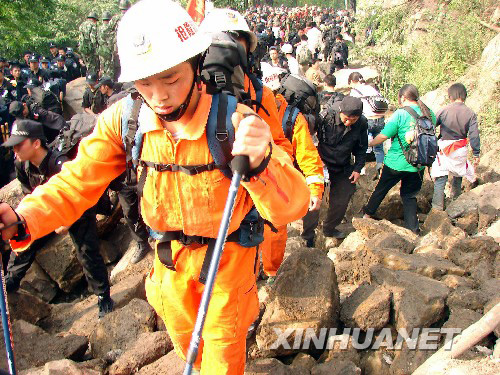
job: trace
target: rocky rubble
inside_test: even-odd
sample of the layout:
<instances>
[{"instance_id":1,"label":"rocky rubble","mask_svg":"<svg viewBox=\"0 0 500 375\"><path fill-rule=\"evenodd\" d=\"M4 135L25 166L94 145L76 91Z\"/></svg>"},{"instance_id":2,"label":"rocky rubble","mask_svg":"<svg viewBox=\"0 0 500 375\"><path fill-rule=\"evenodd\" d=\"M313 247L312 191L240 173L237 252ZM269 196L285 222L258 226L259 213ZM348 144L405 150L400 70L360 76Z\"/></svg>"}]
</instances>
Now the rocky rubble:
<instances>
[{"instance_id":1,"label":"rocky rubble","mask_svg":"<svg viewBox=\"0 0 500 375\"><path fill-rule=\"evenodd\" d=\"M382 220L360 218L361 201L352 202L347 222L341 226L349 235L342 241L325 238L319 229L315 249L305 248L301 237L301 221L289 224L285 259L272 286L258 282L261 316L256 331L248 340L248 358L245 374L330 375L386 374L395 375L411 373L430 357L445 340L444 334L436 336L437 347L431 350L413 349L406 342L396 349L399 330L410 331L414 328L466 328L500 301L500 247L498 243L498 182L491 181L465 192L457 201L449 203L445 212L430 210L431 194L424 190L419 199L422 232L419 236L401 227L399 198L395 192L385 203ZM46 375L58 372L70 375L93 374L127 375L182 374L184 363L176 354L163 324L145 300L144 280L152 264L152 253L136 265L128 264L134 245L125 224L121 223L104 239L102 249L107 255L116 310L97 322L96 296L84 295L60 304L61 296L70 296L81 288L81 275L76 264L71 240L59 235L40 253L18 292L9 296L16 349L18 364L22 374ZM497 365L473 348L468 355L488 368ZM360 199L367 198L374 183L366 181L356 193ZM499 334L498 329L479 343L491 350ZM278 333L294 329L280 345L274 346ZM15 200L15 183L0 194ZM376 342L384 344L376 351L369 348ZM374 170L371 164L366 171L367 180ZM0 367L6 368L5 359L0 359ZM419 333L416 340L422 340L424 333ZM40 350L33 350L33 341ZM321 214L324 218L326 204Z\"/></svg>"}]
</instances>

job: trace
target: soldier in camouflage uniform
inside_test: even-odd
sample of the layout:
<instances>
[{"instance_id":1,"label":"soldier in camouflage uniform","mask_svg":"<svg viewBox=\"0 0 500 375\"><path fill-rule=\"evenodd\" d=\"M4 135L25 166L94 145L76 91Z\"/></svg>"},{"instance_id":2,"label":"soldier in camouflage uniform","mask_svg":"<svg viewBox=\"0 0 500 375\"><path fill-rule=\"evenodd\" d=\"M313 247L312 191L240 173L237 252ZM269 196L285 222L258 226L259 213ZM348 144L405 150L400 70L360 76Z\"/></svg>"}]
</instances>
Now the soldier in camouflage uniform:
<instances>
[{"instance_id":1,"label":"soldier in camouflage uniform","mask_svg":"<svg viewBox=\"0 0 500 375\"><path fill-rule=\"evenodd\" d=\"M103 23L99 26L98 31L98 52L102 76L114 77L114 64L115 56L114 52L115 46L115 34L112 28L111 21L111 13L107 11L103 13L102 19Z\"/></svg>"},{"instance_id":2,"label":"soldier in camouflage uniform","mask_svg":"<svg viewBox=\"0 0 500 375\"><path fill-rule=\"evenodd\" d=\"M97 52L98 45L97 34L97 22L98 18L96 12L90 12L88 16L86 21L81 24L79 30L79 50L88 70L96 72L99 71L99 58Z\"/></svg>"},{"instance_id":3,"label":"soldier in camouflage uniform","mask_svg":"<svg viewBox=\"0 0 500 375\"><path fill-rule=\"evenodd\" d=\"M120 13L114 16L113 17L110 22L111 28L113 29L113 33L115 42L114 57L114 78L119 77L120 72L121 70L118 56L118 52L116 46L116 32L118 28L118 25L122 17L126 12L130 8L131 4L129 0L120 0L119 5Z\"/></svg>"}]
</instances>

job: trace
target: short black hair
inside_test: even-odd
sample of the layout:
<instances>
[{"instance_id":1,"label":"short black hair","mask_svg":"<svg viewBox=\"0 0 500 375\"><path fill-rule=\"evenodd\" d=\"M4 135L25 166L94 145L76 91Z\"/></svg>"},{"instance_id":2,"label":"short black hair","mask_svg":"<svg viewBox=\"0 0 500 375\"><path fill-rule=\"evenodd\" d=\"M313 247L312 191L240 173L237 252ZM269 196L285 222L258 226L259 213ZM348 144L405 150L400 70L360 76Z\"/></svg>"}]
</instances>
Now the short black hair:
<instances>
[{"instance_id":1,"label":"short black hair","mask_svg":"<svg viewBox=\"0 0 500 375\"><path fill-rule=\"evenodd\" d=\"M325 76L324 81L327 86L335 87L334 86L336 85L336 77L334 75L330 74L329 74Z\"/></svg>"},{"instance_id":2,"label":"short black hair","mask_svg":"<svg viewBox=\"0 0 500 375\"><path fill-rule=\"evenodd\" d=\"M451 85L448 90L448 95L450 99L454 101L458 99L460 99L463 101L465 101L467 97L467 91L465 86L461 83L456 83L452 85Z\"/></svg>"},{"instance_id":3,"label":"short black hair","mask_svg":"<svg viewBox=\"0 0 500 375\"><path fill-rule=\"evenodd\" d=\"M301 41L307 41L308 39L307 35L305 34L304 34L300 36Z\"/></svg>"}]
</instances>

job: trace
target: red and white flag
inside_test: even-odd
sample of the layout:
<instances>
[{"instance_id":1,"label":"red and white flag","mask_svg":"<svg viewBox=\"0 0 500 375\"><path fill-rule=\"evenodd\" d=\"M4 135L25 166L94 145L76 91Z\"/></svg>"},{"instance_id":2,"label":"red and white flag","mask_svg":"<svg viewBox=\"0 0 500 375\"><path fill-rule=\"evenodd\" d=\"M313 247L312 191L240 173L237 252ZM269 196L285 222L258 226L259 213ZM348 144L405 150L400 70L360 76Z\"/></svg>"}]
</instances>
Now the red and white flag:
<instances>
[{"instance_id":1,"label":"red and white flag","mask_svg":"<svg viewBox=\"0 0 500 375\"><path fill-rule=\"evenodd\" d=\"M205 14L205 0L189 0L189 2L187 6L187 11L192 18L194 22L198 25L201 23L204 18Z\"/></svg>"}]
</instances>

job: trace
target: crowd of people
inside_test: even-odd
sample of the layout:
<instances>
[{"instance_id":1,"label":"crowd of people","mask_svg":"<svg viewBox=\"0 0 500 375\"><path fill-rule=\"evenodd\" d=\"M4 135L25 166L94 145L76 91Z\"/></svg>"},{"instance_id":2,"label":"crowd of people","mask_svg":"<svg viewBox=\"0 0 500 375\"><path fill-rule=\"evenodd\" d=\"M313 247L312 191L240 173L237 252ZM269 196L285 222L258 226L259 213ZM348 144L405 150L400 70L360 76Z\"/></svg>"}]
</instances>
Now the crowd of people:
<instances>
[{"instance_id":1,"label":"crowd of people","mask_svg":"<svg viewBox=\"0 0 500 375\"><path fill-rule=\"evenodd\" d=\"M347 39L354 44L353 17L349 12L311 7L292 8L260 6L248 9L244 14L228 9L216 9L207 14L199 28L177 3L165 0L142 0L122 14L116 33L116 44L104 44L109 58L118 50L121 64L119 78L110 70L114 63L99 62L90 52L101 49L79 43L86 70L87 88L81 105L88 115L100 114L93 132L80 143L78 157L70 162L47 146L53 135L48 130L62 127L56 113L47 109L49 120L42 120L43 106L24 100L11 100L8 114L16 119L2 146L13 148L17 159L16 172L27 195L16 209L0 203L1 234L21 256L21 268L12 261L8 269L17 287L36 251L50 233L71 232L91 290L99 296L100 317L114 309L105 270L95 244L86 242L93 234L95 215L93 208L110 184L119 184L128 224L143 246L138 261L149 251L147 226L156 241L154 265L146 280L147 299L164 322L177 352L185 360L221 219L232 172L228 165L232 156L248 156L249 168L239 189L203 332L203 346L193 365L197 374L244 374L246 337L259 312L256 284L262 258L263 277L272 285L283 260L288 223L303 218L303 237L308 247L314 247L325 183L329 183L329 205L322 229L325 237L345 238L339 227L364 169L369 148L375 153L378 183L364 209L365 216L373 218L386 193L401 180L405 227L419 233L416 196L422 184L425 165L415 164L408 156L425 124L431 124L428 137L436 126L441 128L438 152L430 172L435 181L433 208L445 209L444 189L449 175L453 175L453 195L461 193L461 176L474 180L474 167L479 160L480 145L475 114L464 104L468 92L460 82L449 88L450 104L436 115L421 101L417 86L406 84L398 91L398 108L389 118L387 100L356 71L349 75L349 93L336 92L335 71L348 66ZM92 13L80 30L94 42L96 19ZM30 79L49 82L34 62ZM467 162L468 139L475 155L474 163ZM1 88L10 83L0 72ZM102 28L112 28L113 17L105 16L109 21ZM393 140L386 154L381 144ZM30 96L33 85L28 83L24 95ZM324 72L321 61L332 67Z\"/></svg>"}]
</instances>

